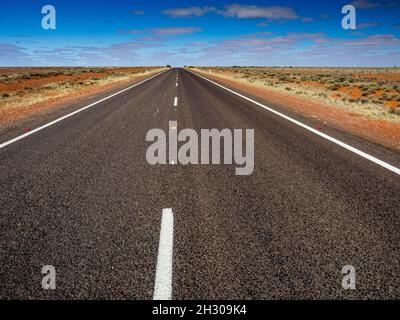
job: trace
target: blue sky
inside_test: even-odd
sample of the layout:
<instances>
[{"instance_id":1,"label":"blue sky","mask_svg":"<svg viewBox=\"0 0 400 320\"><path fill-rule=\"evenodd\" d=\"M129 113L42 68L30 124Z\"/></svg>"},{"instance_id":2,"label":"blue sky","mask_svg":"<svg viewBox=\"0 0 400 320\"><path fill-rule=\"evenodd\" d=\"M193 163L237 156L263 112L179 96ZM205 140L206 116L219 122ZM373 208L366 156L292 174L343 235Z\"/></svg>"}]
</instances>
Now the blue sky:
<instances>
[{"instance_id":1,"label":"blue sky","mask_svg":"<svg viewBox=\"0 0 400 320\"><path fill-rule=\"evenodd\" d=\"M151 65L228 65L285 66L400 66L400 0L351 0L301 1L297 0L277 1L239 1L201 1L179 0L171 1L115 0L111 1L55 0L38 1L4 0L0 13L0 66L78 66L101 65L124 66ZM357 30L344 30L341 26L341 8L347 4L353 4L357 9ZM42 17L41 8L48 3L56 8L57 25L55 30L44 30L41 26Z\"/></svg>"}]
</instances>

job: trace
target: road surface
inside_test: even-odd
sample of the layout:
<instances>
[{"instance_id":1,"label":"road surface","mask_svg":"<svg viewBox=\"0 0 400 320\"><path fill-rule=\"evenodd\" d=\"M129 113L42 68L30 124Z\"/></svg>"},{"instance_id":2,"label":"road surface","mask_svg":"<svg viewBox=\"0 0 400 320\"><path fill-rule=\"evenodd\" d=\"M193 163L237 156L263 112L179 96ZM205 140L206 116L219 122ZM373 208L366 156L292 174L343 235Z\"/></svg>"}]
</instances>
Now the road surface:
<instances>
[{"instance_id":1,"label":"road surface","mask_svg":"<svg viewBox=\"0 0 400 320\"><path fill-rule=\"evenodd\" d=\"M0 153L0 297L4 299L98 299L154 299L158 280L161 297L176 299L310 299L400 298L400 182L398 174L206 80L183 69L172 69L151 79L9 144L3 144L22 133L17 131L2 138ZM156 127L167 131L170 120L176 120L180 129L255 129L255 166L252 176L235 176L235 165L149 165L145 157L150 143L145 140L148 131ZM396 168L400 167L400 154L321 124L318 130ZM356 270L356 290L343 290L341 267L352 264ZM42 290L42 268L47 264L56 268L56 290ZM272 106L276 110L313 128L317 122ZM245 95L262 103L261 99Z\"/></svg>"}]
</instances>

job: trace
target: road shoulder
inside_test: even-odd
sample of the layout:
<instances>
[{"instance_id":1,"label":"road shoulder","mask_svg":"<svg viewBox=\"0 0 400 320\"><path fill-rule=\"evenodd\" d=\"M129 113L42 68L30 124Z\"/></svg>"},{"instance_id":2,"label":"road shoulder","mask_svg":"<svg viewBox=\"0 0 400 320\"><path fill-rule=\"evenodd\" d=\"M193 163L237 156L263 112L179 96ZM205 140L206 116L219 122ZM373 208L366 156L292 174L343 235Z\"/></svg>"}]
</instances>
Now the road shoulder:
<instances>
[{"instance_id":1,"label":"road shoulder","mask_svg":"<svg viewBox=\"0 0 400 320\"><path fill-rule=\"evenodd\" d=\"M6 141L19 135L23 134L65 115L75 111L83 106L88 105L120 91L155 75L160 71L156 71L141 75L129 80L118 81L105 85L92 87L86 90L79 90L73 95L68 95L57 100L33 106L19 112L19 116L7 115L1 114L0 127L0 141Z\"/></svg>"},{"instance_id":2,"label":"road shoulder","mask_svg":"<svg viewBox=\"0 0 400 320\"><path fill-rule=\"evenodd\" d=\"M326 106L303 97L290 96L267 89L256 87L246 83L240 82L234 79L214 75L194 69L189 70L195 72L229 87L260 98L267 102L285 109L321 122L335 128L352 134L396 151L400 151L400 124L391 123L384 120L372 119L358 114L352 113L335 106Z\"/></svg>"}]
</instances>

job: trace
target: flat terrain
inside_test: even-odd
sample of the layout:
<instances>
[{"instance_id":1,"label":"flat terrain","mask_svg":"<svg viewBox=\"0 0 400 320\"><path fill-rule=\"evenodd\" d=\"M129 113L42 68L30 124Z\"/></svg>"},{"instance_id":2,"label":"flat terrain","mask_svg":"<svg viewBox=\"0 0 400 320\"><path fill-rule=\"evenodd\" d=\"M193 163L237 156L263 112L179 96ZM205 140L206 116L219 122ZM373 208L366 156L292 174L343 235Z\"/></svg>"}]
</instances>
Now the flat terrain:
<instances>
[{"instance_id":1,"label":"flat terrain","mask_svg":"<svg viewBox=\"0 0 400 320\"><path fill-rule=\"evenodd\" d=\"M172 69L151 79L0 149L0 298L53 298L86 298L149 299L153 297L163 208L172 208L174 217L172 273L172 299L303 299L400 298L400 184L399 175L323 137L183 69ZM148 165L145 154L150 143L145 140L148 130L158 127L168 132L170 120L178 120L178 128L209 129L238 128L255 130L255 170L251 176L235 176L235 165ZM323 124L319 121L277 108L280 112L324 133L398 168L400 164L399 153ZM52 291L41 290L42 266L51 264L57 269L57 289ZM351 264L357 270L357 291L342 290L342 267ZM1 144L21 134L17 128L0 139ZM41 124L38 118L36 128L52 119L46 118ZM251 97L263 104L263 99Z\"/></svg>"},{"instance_id":2,"label":"flat terrain","mask_svg":"<svg viewBox=\"0 0 400 320\"><path fill-rule=\"evenodd\" d=\"M254 84L290 94L294 94L306 97L330 104L334 104L348 110L372 117L400 123L400 68L275 68L255 67L251 68L241 67L204 67L196 69L207 72L230 77Z\"/></svg>"},{"instance_id":3,"label":"flat terrain","mask_svg":"<svg viewBox=\"0 0 400 320\"><path fill-rule=\"evenodd\" d=\"M397 68L374 69L370 68L359 69L353 68L232 68L205 68L190 68L188 69L209 77L244 93L252 95L265 100L267 104L316 119L322 123L353 134L378 144L400 151L400 120L398 98L399 82Z\"/></svg>"},{"instance_id":4,"label":"flat terrain","mask_svg":"<svg viewBox=\"0 0 400 320\"><path fill-rule=\"evenodd\" d=\"M0 124L11 122L44 109L57 106L62 100L71 96L84 96L92 93L101 92L101 90L115 83L120 83L124 81L131 81L136 78L150 73L159 71L161 67L143 67L109 68L57 67L47 68L0 68Z\"/></svg>"}]
</instances>

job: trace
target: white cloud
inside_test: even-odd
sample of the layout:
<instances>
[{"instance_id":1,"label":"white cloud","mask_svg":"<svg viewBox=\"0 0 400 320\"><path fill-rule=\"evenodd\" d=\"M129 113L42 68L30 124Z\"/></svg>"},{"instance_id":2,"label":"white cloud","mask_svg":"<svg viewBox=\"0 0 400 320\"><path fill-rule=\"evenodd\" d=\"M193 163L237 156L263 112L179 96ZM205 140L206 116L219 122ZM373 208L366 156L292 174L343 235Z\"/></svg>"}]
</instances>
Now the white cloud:
<instances>
[{"instance_id":1,"label":"white cloud","mask_svg":"<svg viewBox=\"0 0 400 320\"><path fill-rule=\"evenodd\" d=\"M377 35L350 40L338 38L329 38L321 33L288 33L290 34L260 38L256 38L250 35L246 38L221 41L209 47L201 49L196 59L204 65L256 65L261 66L265 65L288 66L345 66L349 67L366 66L390 66L398 64L400 56L400 41L395 35Z\"/></svg>"},{"instance_id":2,"label":"white cloud","mask_svg":"<svg viewBox=\"0 0 400 320\"><path fill-rule=\"evenodd\" d=\"M166 27L164 28L157 28L147 29L153 34L159 36L171 36L184 35L196 33L202 31L202 29L197 27Z\"/></svg>"},{"instance_id":3,"label":"white cloud","mask_svg":"<svg viewBox=\"0 0 400 320\"><path fill-rule=\"evenodd\" d=\"M390 34L385 34L381 35L375 35L362 38L354 40L346 40L341 43L348 46L358 46L371 49L375 48L379 48L381 49L385 47L390 47L394 48L398 51L400 51L400 39Z\"/></svg>"},{"instance_id":4,"label":"white cloud","mask_svg":"<svg viewBox=\"0 0 400 320\"><path fill-rule=\"evenodd\" d=\"M316 20L310 17L304 17L303 16L302 21L306 23L314 22Z\"/></svg>"},{"instance_id":5,"label":"white cloud","mask_svg":"<svg viewBox=\"0 0 400 320\"><path fill-rule=\"evenodd\" d=\"M355 0L350 4L359 9L371 9L376 8L381 6L381 4L373 2L370 0Z\"/></svg>"},{"instance_id":6,"label":"white cloud","mask_svg":"<svg viewBox=\"0 0 400 320\"><path fill-rule=\"evenodd\" d=\"M11 66L25 64L29 64L30 60L31 59L29 54L24 47L11 44L7 43L0 43L0 55L1 57L0 62L0 66Z\"/></svg>"},{"instance_id":7,"label":"white cloud","mask_svg":"<svg viewBox=\"0 0 400 320\"><path fill-rule=\"evenodd\" d=\"M126 30L120 30L117 32L124 34L129 34L136 35L148 33L158 36L175 36L196 33L202 31L202 29L198 27L161 27L159 28L140 29Z\"/></svg>"},{"instance_id":8,"label":"white cloud","mask_svg":"<svg viewBox=\"0 0 400 320\"><path fill-rule=\"evenodd\" d=\"M198 47L203 47L207 46L207 43L198 41L197 41L190 43L189 46Z\"/></svg>"},{"instance_id":9,"label":"white cloud","mask_svg":"<svg viewBox=\"0 0 400 320\"><path fill-rule=\"evenodd\" d=\"M130 14L137 15L144 15L145 12L142 10L134 10L130 12L132 13Z\"/></svg>"},{"instance_id":10,"label":"white cloud","mask_svg":"<svg viewBox=\"0 0 400 320\"><path fill-rule=\"evenodd\" d=\"M357 29L364 29L374 27L380 26L381 25L377 22L366 22L368 23L363 23L357 24Z\"/></svg>"},{"instance_id":11,"label":"white cloud","mask_svg":"<svg viewBox=\"0 0 400 320\"><path fill-rule=\"evenodd\" d=\"M292 8L279 6L262 7L258 6L250 5L240 5L235 4L226 6L224 10L218 12L227 17L235 17L241 19L251 19L264 18L271 21L284 20L292 20L300 18L300 17Z\"/></svg>"},{"instance_id":12,"label":"white cloud","mask_svg":"<svg viewBox=\"0 0 400 320\"><path fill-rule=\"evenodd\" d=\"M257 26L260 27L267 27L268 25L268 23L264 22L260 22L262 23L258 23Z\"/></svg>"},{"instance_id":13,"label":"white cloud","mask_svg":"<svg viewBox=\"0 0 400 320\"><path fill-rule=\"evenodd\" d=\"M172 18L186 18L199 17L209 12L215 11L217 10L213 7L188 7L184 8L180 8L170 9L162 11L163 14L167 15Z\"/></svg>"}]
</instances>

